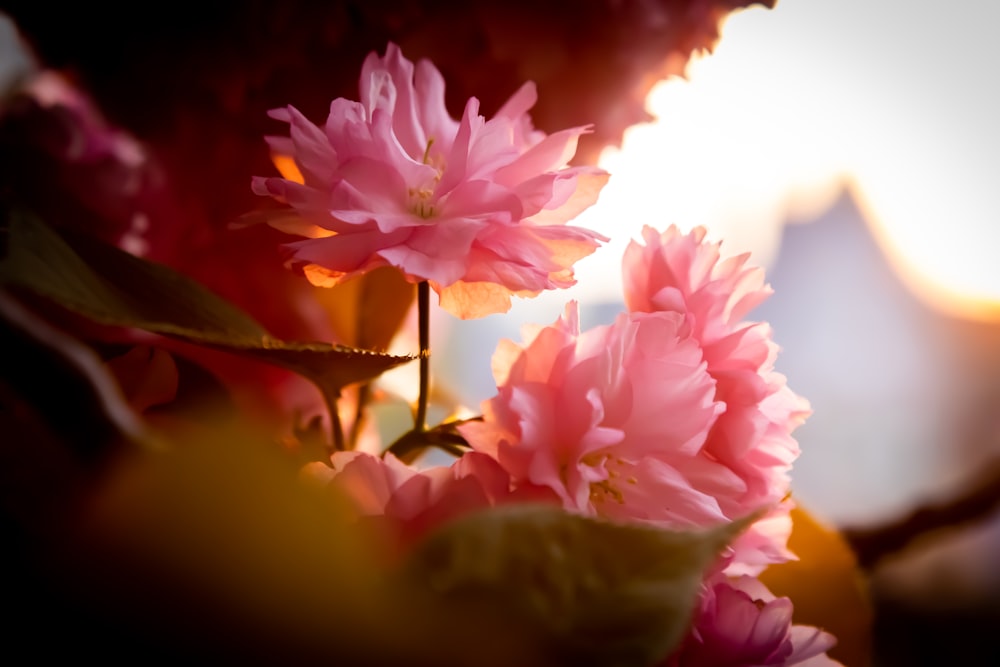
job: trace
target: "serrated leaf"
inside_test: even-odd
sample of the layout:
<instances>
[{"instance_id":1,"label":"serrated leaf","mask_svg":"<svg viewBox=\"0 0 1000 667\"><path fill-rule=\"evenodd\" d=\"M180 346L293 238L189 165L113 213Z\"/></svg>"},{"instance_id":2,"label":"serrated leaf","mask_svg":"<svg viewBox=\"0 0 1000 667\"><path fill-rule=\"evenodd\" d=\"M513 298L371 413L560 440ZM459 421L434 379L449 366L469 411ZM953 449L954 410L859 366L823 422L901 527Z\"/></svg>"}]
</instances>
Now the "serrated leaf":
<instances>
[{"instance_id":1,"label":"serrated leaf","mask_svg":"<svg viewBox=\"0 0 1000 667\"><path fill-rule=\"evenodd\" d=\"M35 217L15 211L8 218L7 254L0 262L0 282L25 288L85 317L105 325L132 327L170 336L268 362L303 375L315 383L329 398L334 398L344 386L376 377L385 371L414 359L319 342L289 342L274 338L249 315L191 279L163 265L143 259L89 237L73 236L72 245Z\"/></svg>"},{"instance_id":2,"label":"serrated leaf","mask_svg":"<svg viewBox=\"0 0 1000 667\"><path fill-rule=\"evenodd\" d=\"M407 561L403 576L456 603L490 607L522 621L527 632L534 633L555 664L647 666L667 655L678 643L687 629L704 572L728 543L752 521L753 517L701 532L670 532L639 524L620 524L574 515L552 506L511 505L478 512L445 525L418 546Z\"/></svg>"}]
</instances>

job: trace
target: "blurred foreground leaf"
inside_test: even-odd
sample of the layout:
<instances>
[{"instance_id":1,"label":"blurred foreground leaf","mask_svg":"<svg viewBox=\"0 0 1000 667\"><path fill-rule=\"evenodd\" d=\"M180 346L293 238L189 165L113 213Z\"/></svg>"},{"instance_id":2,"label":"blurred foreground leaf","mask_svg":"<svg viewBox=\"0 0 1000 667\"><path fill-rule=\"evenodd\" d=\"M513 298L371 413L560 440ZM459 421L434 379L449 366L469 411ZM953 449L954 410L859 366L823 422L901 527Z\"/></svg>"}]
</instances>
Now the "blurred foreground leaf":
<instances>
[{"instance_id":1,"label":"blurred foreground leaf","mask_svg":"<svg viewBox=\"0 0 1000 667\"><path fill-rule=\"evenodd\" d=\"M44 662L71 644L77 656L126 663L140 656L155 656L161 662L195 665L344 665L377 667L393 664L433 667L536 665L534 647L506 629L503 619L487 610L475 617L458 605L447 605L387 578L375 550L380 543L350 520L345 507L329 490L302 483L298 468L266 439L248 429L229 428L203 432L163 453L136 452L119 458L103 475L63 505L59 521L49 521L42 531L22 531L19 543L5 542L5 556L21 554L3 576L5 601L18 612L8 623L10 642ZM468 632L442 643L439 632L455 625L457 618L476 620ZM37 642L39 626L59 635L60 642ZM482 646L500 633L504 644L483 656ZM9 442L10 447L29 448L34 442Z\"/></svg>"},{"instance_id":2,"label":"blurred foreground leaf","mask_svg":"<svg viewBox=\"0 0 1000 667\"><path fill-rule=\"evenodd\" d=\"M685 634L704 573L727 544L750 523L751 518L702 532L671 532L635 524L620 524L574 515L552 506L512 505L477 512L445 525L418 546L403 571L418 588L426 588L447 600L490 609L515 619L537 640L550 664L646 667L669 653Z\"/></svg>"},{"instance_id":3,"label":"blurred foreground leaf","mask_svg":"<svg viewBox=\"0 0 1000 667\"><path fill-rule=\"evenodd\" d=\"M25 288L100 324L138 328L271 363L300 374L312 381L331 400L344 386L371 379L413 358L317 342L286 342L274 338L250 316L191 279L163 265L142 259L87 236L72 236L72 245L33 216L13 211L9 217L6 242L7 254L0 262L0 282Z\"/></svg>"}]
</instances>

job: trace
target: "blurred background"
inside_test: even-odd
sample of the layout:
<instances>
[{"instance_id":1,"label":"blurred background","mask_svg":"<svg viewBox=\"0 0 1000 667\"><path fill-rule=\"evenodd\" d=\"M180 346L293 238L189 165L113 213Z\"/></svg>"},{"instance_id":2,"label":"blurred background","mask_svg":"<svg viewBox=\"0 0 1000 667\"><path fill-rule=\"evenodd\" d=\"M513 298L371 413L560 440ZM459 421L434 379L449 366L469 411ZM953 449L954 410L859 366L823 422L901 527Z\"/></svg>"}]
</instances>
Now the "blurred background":
<instances>
[{"instance_id":1,"label":"blurred background","mask_svg":"<svg viewBox=\"0 0 1000 667\"><path fill-rule=\"evenodd\" d=\"M69 7L55 20L42 4L12 2L0 24L0 88L6 91L50 67L90 94L114 131L101 160L86 162L89 177L43 160L23 161L32 132L50 131L9 111L0 130L7 154L0 161L4 181L52 208L68 204L46 198L42 172L76 188L72 211L103 226L121 244L187 271L242 306L284 338L301 338L316 317L302 311L287 317L288 304L306 301L298 290L274 304L259 287L284 281L271 230L233 240L227 223L262 203L249 193L249 176L273 172L261 137L279 130L263 111L290 102L318 121L334 96L356 97L356 74L364 54L393 38L410 58L430 57L446 75L450 109L476 94L488 115L527 78L538 81L541 101L532 118L545 131L594 122L596 131L581 144L580 161L599 163L613 174L598 203L575 222L611 236L611 243L577 265L577 287L516 304L510 314L461 323L442 315L434 323L435 374L473 410L494 391L488 360L499 338L519 339L521 323L554 321L569 298L581 301L584 327L611 320L620 309L620 254L643 225L705 226L727 254L747 252L766 268L775 295L751 316L771 323L782 351L777 364L793 389L810 400L815 414L797 433L803 453L794 470L794 493L802 505L849 536L865 569L875 609L874 665L990 664L1000 659L991 631L1000 619L1000 281L1000 82L1000 45L989 31L1000 22L1000 5L986 0L909 2L904 0L782 0L769 8L735 0L446 3L202 3L196 16L184 2L158 8ZM257 268L233 284L209 269L235 257Z\"/></svg>"}]
</instances>

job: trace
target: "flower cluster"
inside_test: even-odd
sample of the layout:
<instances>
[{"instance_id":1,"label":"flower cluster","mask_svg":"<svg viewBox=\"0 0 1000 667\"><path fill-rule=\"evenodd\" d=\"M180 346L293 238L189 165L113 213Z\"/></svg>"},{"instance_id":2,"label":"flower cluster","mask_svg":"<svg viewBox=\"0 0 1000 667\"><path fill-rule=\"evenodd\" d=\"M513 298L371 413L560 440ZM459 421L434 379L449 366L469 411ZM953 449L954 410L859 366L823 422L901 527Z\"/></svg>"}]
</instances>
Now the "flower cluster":
<instances>
[{"instance_id":1,"label":"flower cluster","mask_svg":"<svg viewBox=\"0 0 1000 667\"><path fill-rule=\"evenodd\" d=\"M765 507L771 511L733 543L716 573L706 579L694 627L670 665L760 665L835 664L824 656L834 637L817 629L791 625L791 600L775 598L753 577L769 565L795 557L785 547L790 528L787 473L799 450L790 432L808 415L808 404L786 387L784 377L772 370L776 349L766 325L741 321L747 310L769 294L759 269L747 267L745 255L720 262L719 245L704 242L705 230L699 228L684 236L673 226L661 234L647 227L643 245L634 242L625 253L626 310L612 324L580 332L574 303L555 324L526 331L523 347L504 340L492 359L499 394L483 404L483 419L465 422L458 429L474 449L450 467L416 470L388 454L383 458L352 452L334 454L331 467L314 463L311 476L331 482L354 499L360 514L384 518L397 543L411 543L440 522L474 509L508 502L552 502L576 513L675 528L703 527L731 521Z\"/></svg>"},{"instance_id":2,"label":"flower cluster","mask_svg":"<svg viewBox=\"0 0 1000 667\"><path fill-rule=\"evenodd\" d=\"M673 528L709 525L732 520L763 507L775 508L774 514L739 540L732 571L759 572L763 565L788 559L784 544L791 526L781 502L788 492L787 472L799 450L790 433L808 414L808 405L786 388L784 378L772 370L775 348L765 325L739 322L740 314L767 295L759 269L745 268L746 256L719 263L719 245L705 244L703 228L684 236L673 226L661 235L648 227L644 232L645 246L630 244L624 259L627 310L613 324L580 333L574 304L554 325L527 332L524 347L505 342L492 360L499 394L484 405L484 420L463 425L462 432L475 449L494 455L516 481L552 487L567 509L622 520L641 520Z\"/></svg>"},{"instance_id":3,"label":"flower cluster","mask_svg":"<svg viewBox=\"0 0 1000 667\"><path fill-rule=\"evenodd\" d=\"M674 226L661 233L649 227L626 250L623 265L626 310L611 324L581 332L574 302L554 324L527 329L523 345L504 340L492 359L498 394L483 404L483 417L457 425L456 431L471 449L450 466L419 470L401 462L390 451L381 456L337 451L328 462L309 465L307 474L353 499L358 514L380 524L398 551L457 516L478 508L523 501L550 503L575 514L678 530L723 525L759 511L766 514L733 543L705 582L691 634L667 664L792 665L821 655L833 643L830 634L791 625L791 601L774 599L754 577L771 564L794 558L785 545L791 529L788 472L799 451L791 431L809 415L808 403L791 391L773 366L777 350L766 324L743 321L747 313L770 294L761 270L747 265L747 255L721 260L719 243L707 243L704 228L684 235ZM488 122L479 116L476 99L469 100L461 121L450 119L443 105L443 78L427 61L414 66L391 44L384 57L369 56L361 73L361 101L334 100L325 128L319 129L290 107L273 114L291 125L291 138L270 141L275 153L293 158L302 180L256 179L253 188L291 204L299 217L274 223L310 239L291 244L292 255L314 281L336 283L382 265L396 266L413 282L428 281L440 295L441 305L464 318L507 308L510 293L528 294L569 284L572 262L596 248L599 235L561 224L594 199L604 176L593 169L565 167L583 127L547 136L533 130L526 113L534 101L534 88L528 83Z\"/></svg>"}]
</instances>

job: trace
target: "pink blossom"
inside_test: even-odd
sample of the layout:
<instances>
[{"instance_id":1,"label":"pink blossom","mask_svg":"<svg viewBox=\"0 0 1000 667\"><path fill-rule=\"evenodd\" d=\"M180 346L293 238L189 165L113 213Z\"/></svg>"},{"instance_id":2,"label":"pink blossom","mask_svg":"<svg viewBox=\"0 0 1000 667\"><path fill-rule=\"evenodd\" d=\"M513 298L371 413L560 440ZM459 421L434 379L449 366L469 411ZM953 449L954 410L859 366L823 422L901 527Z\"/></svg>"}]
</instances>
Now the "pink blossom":
<instances>
[{"instance_id":1,"label":"pink blossom","mask_svg":"<svg viewBox=\"0 0 1000 667\"><path fill-rule=\"evenodd\" d=\"M715 381L708 373L701 349L682 316L674 314L621 314L613 324L579 333L575 302L555 324L526 333L527 342L522 348L506 340L493 357L499 395L483 404L483 421L466 423L460 430L474 448L495 457L516 481L551 487L569 510L623 520L645 520L672 526L702 526L726 521L751 510L739 502L747 486L734 471L703 454L704 440L725 406L715 399Z\"/></svg>"},{"instance_id":2,"label":"pink blossom","mask_svg":"<svg viewBox=\"0 0 1000 667\"><path fill-rule=\"evenodd\" d=\"M672 311L686 313L691 320L697 336L704 341L715 341L740 328L741 322L751 309L764 301L773 291L765 284L763 268L746 265L749 253L721 260L720 243L706 243L707 230L698 226L686 236L672 225L661 234L647 225L641 232L645 245L632 241L626 250L623 259L624 299L629 310L640 312Z\"/></svg>"},{"instance_id":3,"label":"pink blossom","mask_svg":"<svg viewBox=\"0 0 1000 667\"><path fill-rule=\"evenodd\" d=\"M739 261L718 264L717 247L702 245L698 232L684 238L672 230L661 237L647 228L648 254L634 244L625 255L625 268L631 311L621 314L612 325L579 332L575 304L555 324L527 331L523 347L505 340L492 360L499 394L483 404L483 421L462 426L462 433L474 448L495 457L517 483L550 486L569 510L624 520L641 520L668 527L696 527L722 523L768 507L771 512L737 540L727 562L729 574L758 574L767 564L792 558L785 545L791 528L788 471L799 450L789 433L806 415L808 405L786 388L783 377L772 371L775 348L766 325L741 324L736 319L767 293ZM645 293L636 286L652 284L656 283Z\"/></svg>"},{"instance_id":4,"label":"pink blossom","mask_svg":"<svg viewBox=\"0 0 1000 667\"><path fill-rule=\"evenodd\" d=\"M331 456L331 465L316 463L307 465L303 472L306 477L335 488L338 493L347 497L359 517L373 519L396 550L404 549L431 529L469 512L507 502L556 502L547 489L527 488L512 492L509 475L491 458L475 452L466 453L450 466L436 466L421 470L405 464L390 453L382 457L356 451L341 451Z\"/></svg>"},{"instance_id":5,"label":"pink blossom","mask_svg":"<svg viewBox=\"0 0 1000 667\"><path fill-rule=\"evenodd\" d=\"M685 236L674 225L661 233L647 226L642 233L644 244L632 242L626 250L622 263L626 306L633 312L657 312L682 314L703 348L708 372L716 382L717 399L727 406L706 437L705 453L734 471L748 486L742 500L746 505L775 506L788 492L789 482L787 473L800 451L791 433L809 415L809 403L787 388L785 377L773 369L778 350L767 324L747 322L742 319L773 292L764 282L763 269L748 265L748 253L721 260L720 244L705 242L706 230L700 226ZM791 525L786 513L792 506L787 501L772 511L767 524L758 524L738 541L736 547L746 549L744 561L774 562L792 556L783 549ZM774 537L769 558L764 532ZM746 573L758 573L760 568L747 568Z\"/></svg>"},{"instance_id":6,"label":"pink blossom","mask_svg":"<svg viewBox=\"0 0 1000 667\"><path fill-rule=\"evenodd\" d=\"M677 651L663 663L663 667L833 667L840 665L825 654L837 642L833 636L817 628L792 624L793 605L789 598L775 598L759 580L746 576L730 579L718 574L706 581L690 632Z\"/></svg>"},{"instance_id":7,"label":"pink blossom","mask_svg":"<svg viewBox=\"0 0 1000 667\"><path fill-rule=\"evenodd\" d=\"M527 112L537 100L534 84L527 83L488 121L479 114L479 100L470 98L459 122L450 117L444 104L444 77L429 61L409 62L394 43L388 45L384 58L370 53L361 70L359 102L334 99L325 127L315 126L292 106L272 111L271 116L290 124L290 137L269 140L275 153L293 157L303 182L279 178L254 178L253 190L291 205L297 215L272 219L272 226L309 238L287 245L291 258L315 284L332 285L382 265L397 266L413 282L428 280L438 294L442 306L459 317L470 318L508 310L511 294L526 296L573 285L572 263L591 253L604 238L595 232L563 224L594 202L608 175L593 167L566 167L586 126L567 129L548 136L532 128Z\"/></svg>"}]
</instances>

